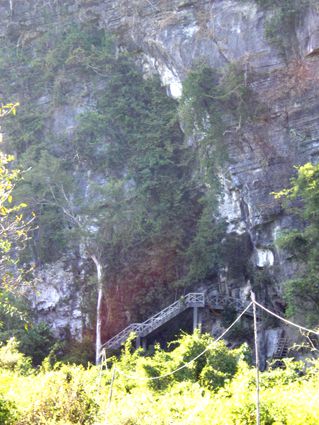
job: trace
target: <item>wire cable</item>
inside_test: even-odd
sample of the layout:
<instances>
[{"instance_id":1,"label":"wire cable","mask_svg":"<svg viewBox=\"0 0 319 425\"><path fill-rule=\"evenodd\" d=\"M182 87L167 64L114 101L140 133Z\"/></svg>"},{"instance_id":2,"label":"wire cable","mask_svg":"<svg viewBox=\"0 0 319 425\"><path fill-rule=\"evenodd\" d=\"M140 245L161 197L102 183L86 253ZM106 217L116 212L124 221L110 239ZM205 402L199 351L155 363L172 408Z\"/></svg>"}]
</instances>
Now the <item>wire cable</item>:
<instances>
[{"instance_id":1,"label":"wire cable","mask_svg":"<svg viewBox=\"0 0 319 425\"><path fill-rule=\"evenodd\" d=\"M117 367L116 366L116 371L121 375L129 379L137 380L142 381L149 381L161 379L170 376L187 367L195 361L202 356L208 351L220 340L226 335L241 318L248 310L254 304L268 313L288 324L293 326L299 329L319 336L319 332L306 328L280 316L262 305L256 301L249 303L246 307L229 327L217 338L200 353L192 359L186 363L174 370L163 374L158 376L150 377L141 377L134 375L127 374Z\"/></svg>"},{"instance_id":2,"label":"wire cable","mask_svg":"<svg viewBox=\"0 0 319 425\"><path fill-rule=\"evenodd\" d=\"M127 374L116 367L116 371L121 375L128 379L132 379L142 381L149 381L161 379L170 376L187 367L203 355L213 347L218 341L224 337L241 318L253 304L251 301L250 303L241 313L229 327L216 339L209 345L202 352L192 359L186 363L174 370L158 376L152 377L141 377Z\"/></svg>"},{"instance_id":3,"label":"wire cable","mask_svg":"<svg viewBox=\"0 0 319 425\"><path fill-rule=\"evenodd\" d=\"M319 332L309 329L303 326L297 324L291 321L280 316L262 305L256 301L254 301L255 304L262 309L268 313L272 315L282 321L297 328L301 330L301 329L305 331L316 335L319 336Z\"/></svg>"}]
</instances>

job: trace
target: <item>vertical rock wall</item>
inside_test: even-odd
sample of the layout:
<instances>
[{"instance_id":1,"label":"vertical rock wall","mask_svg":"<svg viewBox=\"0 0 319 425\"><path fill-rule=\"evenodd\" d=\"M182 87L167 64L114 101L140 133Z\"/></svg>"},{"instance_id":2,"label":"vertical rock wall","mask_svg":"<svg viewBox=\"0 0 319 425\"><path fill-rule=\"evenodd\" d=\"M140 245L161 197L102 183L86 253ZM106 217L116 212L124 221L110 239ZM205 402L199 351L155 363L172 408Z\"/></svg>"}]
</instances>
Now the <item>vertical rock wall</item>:
<instances>
[{"instance_id":1,"label":"vertical rock wall","mask_svg":"<svg viewBox=\"0 0 319 425\"><path fill-rule=\"evenodd\" d=\"M270 44L265 35L265 24L272 12L266 12L251 1L227 0L173 1L159 0L75 0L66 2L50 0L6 1L0 3L0 36L14 40L17 46L32 46L32 41L50 25L63 26L64 22L85 22L116 33L120 38L123 47L138 51L145 71L159 73L169 95L179 99L182 92L182 82L193 65L203 60L218 70L234 62L245 72L247 84L256 96L263 110L255 122L243 125L236 123L225 136L224 142L229 154L229 161L222 171L223 194L220 204L220 212L227 222L232 248L230 255L233 259L253 262L255 271L267 270L274 280L270 286L261 289L262 296L280 301L281 282L293 275L296 266L276 245L276 238L281 231L294 225L293 220L274 199L271 193L288 185L294 165L318 160L319 148L319 103L318 88L319 16L317 10L311 8L292 34L293 54L284 60L275 47ZM50 321L57 330L69 326L72 335L79 337L83 322L78 294L75 279L68 267L60 263L37 271L40 281L39 292L33 299L34 306L42 317ZM75 118L77 113L90 108L89 84L85 89L79 79L78 86L71 89L75 101L62 108L54 110L50 124L58 132L67 132L71 135L77 124ZM252 283L244 269L239 267L235 276L225 271L224 288L229 294L245 297Z\"/></svg>"}]
</instances>

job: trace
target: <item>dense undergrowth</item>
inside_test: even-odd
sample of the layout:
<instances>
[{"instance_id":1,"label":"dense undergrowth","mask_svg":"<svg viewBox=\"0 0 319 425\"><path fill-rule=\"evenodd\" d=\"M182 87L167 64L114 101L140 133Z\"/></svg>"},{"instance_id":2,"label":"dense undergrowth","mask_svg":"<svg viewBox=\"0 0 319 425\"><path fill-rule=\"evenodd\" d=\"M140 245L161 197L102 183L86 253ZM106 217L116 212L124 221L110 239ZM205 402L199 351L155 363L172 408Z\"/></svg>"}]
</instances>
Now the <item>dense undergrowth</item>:
<instances>
[{"instance_id":1,"label":"dense undergrowth","mask_svg":"<svg viewBox=\"0 0 319 425\"><path fill-rule=\"evenodd\" d=\"M2 347L0 351L0 423L14 425L43 424L99 424L106 423L114 425L188 424L203 425L252 425L256 423L255 410L255 370L249 363L246 346L233 350L228 349L223 342L214 342L210 336L196 333L192 336L183 335L167 353L156 346L147 356L141 351L132 351L129 340L119 359L111 358L101 372L100 368L93 366L86 367L57 363L52 367L46 359L38 370L32 369L27 358L17 351L14 345ZM305 369L304 364L286 359L284 369L269 369L261 374L261 425L314 425L318 423L319 411L319 362L315 361ZM212 348L188 366L160 380L145 380L151 377L168 374L189 361L204 350L208 345ZM111 400L109 394L114 367L122 373L116 372ZM137 378L129 379L123 373Z\"/></svg>"}]
</instances>

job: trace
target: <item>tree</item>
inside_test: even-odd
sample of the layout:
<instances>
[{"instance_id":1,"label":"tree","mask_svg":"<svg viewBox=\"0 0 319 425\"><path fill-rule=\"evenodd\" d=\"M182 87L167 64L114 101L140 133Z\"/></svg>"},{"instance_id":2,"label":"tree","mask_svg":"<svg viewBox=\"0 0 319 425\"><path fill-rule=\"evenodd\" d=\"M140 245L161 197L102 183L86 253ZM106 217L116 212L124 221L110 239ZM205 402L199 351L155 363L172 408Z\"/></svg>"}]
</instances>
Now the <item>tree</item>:
<instances>
[{"instance_id":1,"label":"tree","mask_svg":"<svg viewBox=\"0 0 319 425\"><path fill-rule=\"evenodd\" d=\"M75 186L71 193L66 193L62 184L56 187L56 191L52 191L52 196L61 207L66 218L72 228L73 238L73 244L76 240L84 246L85 255L93 261L96 271L97 292L96 309L96 329L95 333L96 347L96 364L100 363L101 350L102 344L102 334L103 298L105 290L106 273L111 259L114 255L114 247L118 241L125 238L127 241L130 230L127 225L129 221L127 216L128 210L125 206L125 203L128 207L128 191L125 189L123 180L111 179L102 186L97 185L89 181L87 183L88 190L85 197L79 189L77 193ZM74 196L75 192L80 195L80 199ZM73 183L76 185L80 183L75 179ZM63 197L63 201L57 201Z\"/></svg>"},{"instance_id":2,"label":"tree","mask_svg":"<svg viewBox=\"0 0 319 425\"><path fill-rule=\"evenodd\" d=\"M28 237L28 230L32 220L24 221L21 210L27 206L24 202L14 204L12 194L14 188L16 183L20 178L21 174L19 170L11 168L9 165L15 158L11 155L7 155L0 151L0 268L1 290L1 307L11 314L17 311L12 305L8 304L4 298L4 294L7 292L17 293L22 279L21 271L17 266L18 258L17 251L23 247ZM13 104L0 105L0 119L9 114L15 114L18 103Z\"/></svg>"},{"instance_id":3,"label":"tree","mask_svg":"<svg viewBox=\"0 0 319 425\"><path fill-rule=\"evenodd\" d=\"M178 103L167 95L158 77L145 78L133 52L128 53L119 48L114 38L93 26L79 25L66 26L61 32L54 31L38 37L33 43L32 55L26 48L23 55L15 55L15 46L9 42L0 66L0 82L10 90L12 81L8 65L18 63L16 81L23 86L24 103L33 102L32 111L24 111L15 119L8 123L8 150L17 152L20 168L29 170L15 191L15 196L28 204L28 208L36 213L35 223L37 227L33 233L32 249L24 253L39 263L54 262L67 252L76 252L81 257L84 251L97 277L96 324L97 357L101 339L102 308L111 331L105 330L102 335L105 339L131 319L138 321L153 311L155 302L166 302L172 293L172 286L193 283L184 278L188 273L191 279L202 280L217 268L216 242L220 233L215 230L215 209L208 211L202 199L207 188L212 182L203 182L200 173L194 172L200 161L196 151L185 142L178 118ZM79 75L84 86L90 87L93 102L88 110L78 116L72 133L56 132L49 120L50 111L56 108L56 103L69 109L76 99L69 95L69 88L76 87ZM45 95L51 100L47 106L33 100ZM200 271L193 260L190 265L189 258L201 258ZM212 95L224 95L217 90ZM231 90L238 87L232 83Z\"/></svg>"},{"instance_id":4,"label":"tree","mask_svg":"<svg viewBox=\"0 0 319 425\"><path fill-rule=\"evenodd\" d=\"M301 270L295 278L290 280L285 283L285 294L288 304L288 314L300 313L305 316L309 324L318 324L319 304L319 192L319 164L307 163L297 168L297 176L291 179L291 187L274 194L277 199L283 198L290 209L300 220L300 228L294 229L283 234L279 240L279 245L293 254L295 258L301 265Z\"/></svg>"}]
</instances>

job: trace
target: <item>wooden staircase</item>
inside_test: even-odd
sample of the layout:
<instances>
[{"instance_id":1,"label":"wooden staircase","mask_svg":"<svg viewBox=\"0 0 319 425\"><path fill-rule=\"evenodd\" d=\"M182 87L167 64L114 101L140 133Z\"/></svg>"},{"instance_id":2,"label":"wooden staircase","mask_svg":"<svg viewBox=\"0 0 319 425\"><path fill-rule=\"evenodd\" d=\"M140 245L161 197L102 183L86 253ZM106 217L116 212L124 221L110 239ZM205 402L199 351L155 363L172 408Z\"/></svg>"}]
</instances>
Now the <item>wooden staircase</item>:
<instances>
[{"instance_id":1,"label":"wooden staircase","mask_svg":"<svg viewBox=\"0 0 319 425\"><path fill-rule=\"evenodd\" d=\"M209 291L206 293L189 293L151 317L144 322L131 324L106 342L102 347L102 349L118 349L127 339L133 331L138 337L145 337L158 328L187 309L192 308L196 309L207 306L211 309L218 311L224 310L226 308L232 308L237 312L241 312L247 307L248 303L243 302L239 299ZM253 314L252 306L245 314L251 317Z\"/></svg>"}]
</instances>

